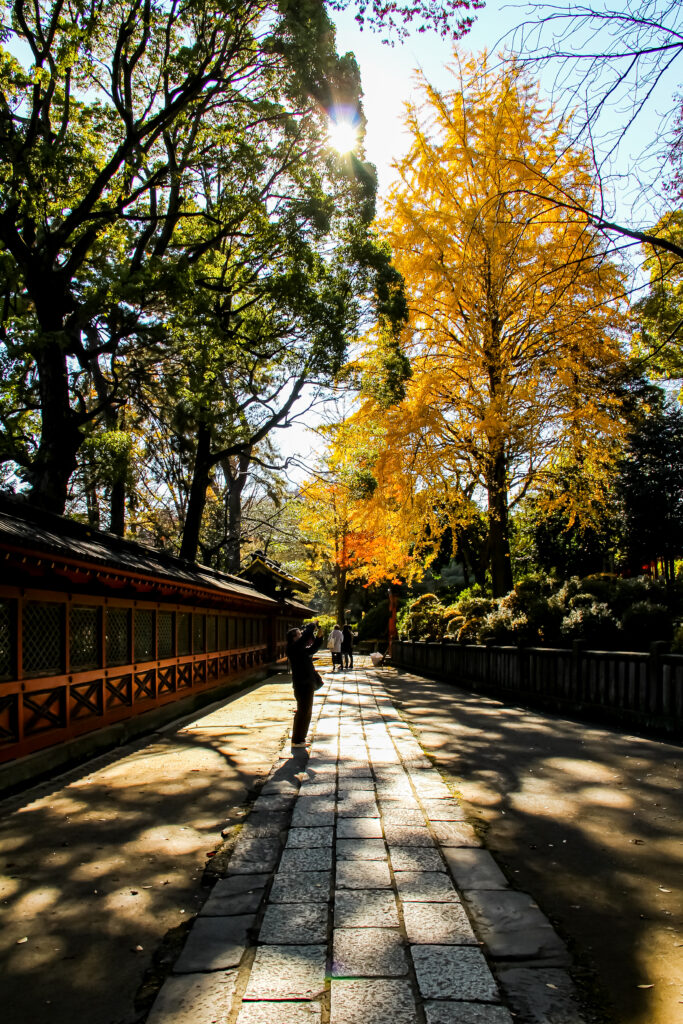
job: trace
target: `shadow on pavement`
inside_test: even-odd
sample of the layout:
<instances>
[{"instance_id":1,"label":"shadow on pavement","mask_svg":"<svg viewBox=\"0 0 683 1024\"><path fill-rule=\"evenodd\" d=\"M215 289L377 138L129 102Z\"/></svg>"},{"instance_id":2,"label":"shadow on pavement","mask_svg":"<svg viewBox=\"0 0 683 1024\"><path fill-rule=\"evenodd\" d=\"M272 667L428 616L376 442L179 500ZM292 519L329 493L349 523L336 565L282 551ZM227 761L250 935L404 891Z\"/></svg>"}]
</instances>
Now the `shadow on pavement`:
<instances>
[{"instance_id":1,"label":"shadow on pavement","mask_svg":"<svg viewBox=\"0 0 683 1024\"><path fill-rule=\"evenodd\" d=\"M69 1024L78 1019L92 1024L132 1024L143 1016L133 1006L134 996L164 934L182 938L186 926L208 895L200 886L208 857L221 841L221 828L242 818L245 804L269 771L292 717L291 687L285 683L265 685L229 701L194 722L140 745L131 753L115 752L70 774L70 783L58 782L59 788L39 787L42 795L21 807L17 798L2 806L0 829L0 909L4 920L0 940L5 1020L27 1024Z\"/></svg>"},{"instance_id":2,"label":"shadow on pavement","mask_svg":"<svg viewBox=\"0 0 683 1024\"><path fill-rule=\"evenodd\" d=\"M377 673L437 766L452 776L473 819L513 885L533 896L569 942L584 971L584 983L594 981L603 992L618 1024L670 1024L683 1018L683 951L680 935L683 905L683 799L680 786L683 751L678 747L503 704L456 687L396 671Z\"/></svg>"}]
</instances>

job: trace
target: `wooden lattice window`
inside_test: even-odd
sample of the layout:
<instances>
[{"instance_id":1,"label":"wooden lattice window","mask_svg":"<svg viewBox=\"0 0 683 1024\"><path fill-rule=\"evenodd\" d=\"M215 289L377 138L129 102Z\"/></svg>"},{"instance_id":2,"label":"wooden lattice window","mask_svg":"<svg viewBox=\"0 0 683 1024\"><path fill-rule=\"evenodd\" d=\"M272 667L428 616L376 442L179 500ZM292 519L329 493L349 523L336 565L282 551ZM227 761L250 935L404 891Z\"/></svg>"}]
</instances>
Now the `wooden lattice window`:
<instances>
[{"instance_id":1,"label":"wooden lattice window","mask_svg":"<svg viewBox=\"0 0 683 1024\"><path fill-rule=\"evenodd\" d=\"M129 609L121 608L108 608L106 618L106 654L107 664L111 666L126 664L130 662L130 616Z\"/></svg>"},{"instance_id":2,"label":"wooden lattice window","mask_svg":"<svg viewBox=\"0 0 683 1024\"><path fill-rule=\"evenodd\" d=\"M193 614L193 653L202 653L206 650L205 643L205 616L200 614Z\"/></svg>"},{"instance_id":3,"label":"wooden lattice window","mask_svg":"<svg viewBox=\"0 0 683 1024\"><path fill-rule=\"evenodd\" d=\"M100 646L99 609L94 606L81 606L75 605L70 607L69 614L69 666L71 671L80 671L99 667L100 661Z\"/></svg>"},{"instance_id":4,"label":"wooden lattice window","mask_svg":"<svg viewBox=\"0 0 683 1024\"><path fill-rule=\"evenodd\" d=\"M206 648L207 652L215 652L217 649L217 616L213 615L208 615L206 618Z\"/></svg>"},{"instance_id":5,"label":"wooden lattice window","mask_svg":"<svg viewBox=\"0 0 683 1024\"><path fill-rule=\"evenodd\" d=\"M177 614L177 627L178 631L177 638L177 652L179 656L189 655L191 652L191 614L182 612Z\"/></svg>"},{"instance_id":6,"label":"wooden lattice window","mask_svg":"<svg viewBox=\"0 0 683 1024\"><path fill-rule=\"evenodd\" d=\"M135 628L134 635L135 661L140 662L151 661L154 657L154 614L152 610L147 609L135 610L134 624Z\"/></svg>"},{"instance_id":7,"label":"wooden lattice window","mask_svg":"<svg viewBox=\"0 0 683 1024\"><path fill-rule=\"evenodd\" d=\"M157 652L159 658L168 658L173 656L174 652L174 617L172 612L159 612L157 616Z\"/></svg>"},{"instance_id":8,"label":"wooden lattice window","mask_svg":"<svg viewBox=\"0 0 683 1024\"><path fill-rule=\"evenodd\" d=\"M53 602L35 602L31 601L24 604L22 627L22 644L23 670L25 675L58 675L64 671L64 605Z\"/></svg>"},{"instance_id":9,"label":"wooden lattice window","mask_svg":"<svg viewBox=\"0 0 683 1024\"><path fill-rule=\"evenodd\" d=\"M15 675L16 653L16 628L15 624L16 606L14 601L6 600L0 600L0 680L10 679Z\"/></svg>"}]
</instances>

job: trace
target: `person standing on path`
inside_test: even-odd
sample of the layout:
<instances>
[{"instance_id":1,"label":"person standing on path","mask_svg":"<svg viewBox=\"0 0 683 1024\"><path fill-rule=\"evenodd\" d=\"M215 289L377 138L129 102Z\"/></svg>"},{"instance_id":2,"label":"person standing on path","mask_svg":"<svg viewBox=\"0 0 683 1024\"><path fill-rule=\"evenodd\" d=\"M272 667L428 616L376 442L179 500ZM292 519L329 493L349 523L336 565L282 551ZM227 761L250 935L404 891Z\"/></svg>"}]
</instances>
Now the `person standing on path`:
<instances>
[{"instance_id":1,"label":"person standing on path","mask_svg":"<svg viewBox=\"0 0 683 1024\"><path fill-rule=\"evenodd\" d=\"M306 737L312 713L313 699L318 678L312 659L319 648L323 637L322 629L315 623L310 623L301 630L295 627L287 632L287 656L289 660L295 697L297 702L292 731L292 748L302 748L306 746Z\"/></svg>"},{"instance_id":2,"label":"person standing on path","mask_svg":"<svg viewBox=\"0 0 683 1024\"><path fill-rule=\"evenodd\" d=\"M343 670L342 657L342 650L343 634L340 628L339 624L335 624L328 641L328 647L331 652L332 658L332 670L334 671L337 664L341 672Z\"/></svg>"},{"instance_id":3,"label":"person standing on path","mask_svg":"<svg viewBox=\"0 0 683 1024\"><path fill-rule=\"evenodd\" d=\"M353 670L353 647L354 635L349 625L345 624L342 629L343 638L342 640L341 651L343 658L343 668L346 670Z\"/></svg>"}]
</instances>

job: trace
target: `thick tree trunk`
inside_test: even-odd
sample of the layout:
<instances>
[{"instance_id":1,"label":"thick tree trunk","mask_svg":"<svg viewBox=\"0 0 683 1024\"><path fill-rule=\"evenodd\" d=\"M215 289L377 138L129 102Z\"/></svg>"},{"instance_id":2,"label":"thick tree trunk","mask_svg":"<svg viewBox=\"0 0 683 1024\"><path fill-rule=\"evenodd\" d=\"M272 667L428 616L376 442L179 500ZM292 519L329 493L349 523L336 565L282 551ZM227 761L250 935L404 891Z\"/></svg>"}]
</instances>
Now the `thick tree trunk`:
<instances>
[{"instance_id":1,"label":"thick tree trunk","mask_svg":"<svg viewBox=\"0 0 683 1024\"><path fill-rule=\"evenodd\" d=\"M247 448L236 457L234 464L229 460L225 460L223 467L227 489L227 510L228 518L226 540L225 547L227 572L238 573L241 567L242 515L242 504L241 497L248 478L248 473L251 461L251 448Z\"/></svg>"},{"instance_id":2,"label":"thick tree trunk","mask_svg":"<svg viewBox=\"0 0 683 1024\"><path fill-rule=\"evenodd\" d=\"M489 561L491 573L493 597L502 597L513 588L513 581L510 554L509 531L509 523L506 462L504 454L500 451L492 461L488 484L489 552Z\"/></svg>"},{"instance_id":3,"label":"thick tree trunk","mask_svg":"<svg viewBox=\"0 0 683 1024\"><path fill-rule=\"evenodd\" d=\"M205 424L200 423L197 433L197 445L194 466L183 531L180 553L180 557L190 561L196 561L201 525L205 504L211 466L210 456L211 438L210 428Z\"/></svg>"},{"instance_id":4,"label":"thick tree trunk","mask_svg":"<svg viewBox=\"0 0 683 1024\"><path fill-rule=\"evenodd\" d=\"M125 479L111 481L110 485L109 506L109 531L122 537L125 532L125 514L126 484ZM107 431L115 431L123 428L123 423L119 424L119 412L109 404L110 399L109 388L98 364L94 361L92 367L93 380L99 401L105 406L104 418Z\"/></svg>"},{"instance_id":5,"label":"thick tree trunk","mask_svg":"<svg viewBox=\"0 0 683 1024\"><path fill-rule=\"evenodd\" d=\"M95 486L88 486L85 492L89 526L96 530L100 530L100 514L99 503Z\"/></svg>"},{"instance_id":6,"label":"thick tree trunk","mask_svg":"<svg viewBox=\"0 0 683 1024\"><path fill-rule=\"evenodd\" d=\"M59 345L46 339L45 344L36 354L36 363L38 374L41 405L41 436L38 450L30 471L30 501L48 511L63 515L67 497L69 481L76 467L78 451L83 441L74 413L70 406L67 361L64 353Z\"/></svg>"}]
</instances>

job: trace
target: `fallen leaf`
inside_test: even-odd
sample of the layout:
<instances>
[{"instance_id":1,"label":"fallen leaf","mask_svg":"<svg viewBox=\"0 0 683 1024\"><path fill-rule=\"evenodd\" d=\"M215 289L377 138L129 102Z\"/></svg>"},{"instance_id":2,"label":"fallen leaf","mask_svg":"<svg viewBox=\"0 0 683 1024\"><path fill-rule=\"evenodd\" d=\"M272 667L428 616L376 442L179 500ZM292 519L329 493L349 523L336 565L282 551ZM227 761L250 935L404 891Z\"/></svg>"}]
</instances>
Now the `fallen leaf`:
<instances>
[{"instance_id":1,"label":"fallen leaf","mask_svg":"<svg viewBox=\"0 0 683 1024\"><path fill-rule=\"evenodd\" d=\"M672 890L659 886L659 891L663 892L664 893L671 893Z\"/></svg>"},{"instance_id":2,"label":"fallen leaf","mask_svg":"<svg viewBox=\"0 0 683 1024\"><path fill-rule=\"evenodd\" d=\"M16 944L22 944L28 942L28 937L24 937L20 939L18 939Z\"/></svg>"},{"instance_id":3,"label":"fallen leaf","mask_svg":"<svg viewBox=\"0 0 683 1024\"><path fill-rule=\"evenodd\" d=\"M557 986L551 983L546 983L546 987L547 987L551 989L557 989Z\"/></svg>"},{"instance_id":4,"label":"fallen leaf","mask_svg":"<svg viewBox=\"0 0 683 1024\"><path fill-rule=\"evenodd\" d=\"M649 983L651 984L641 984L637 986L640 989L649 989L654 987L654 983Z\"/></svg>"}]
</instances>

